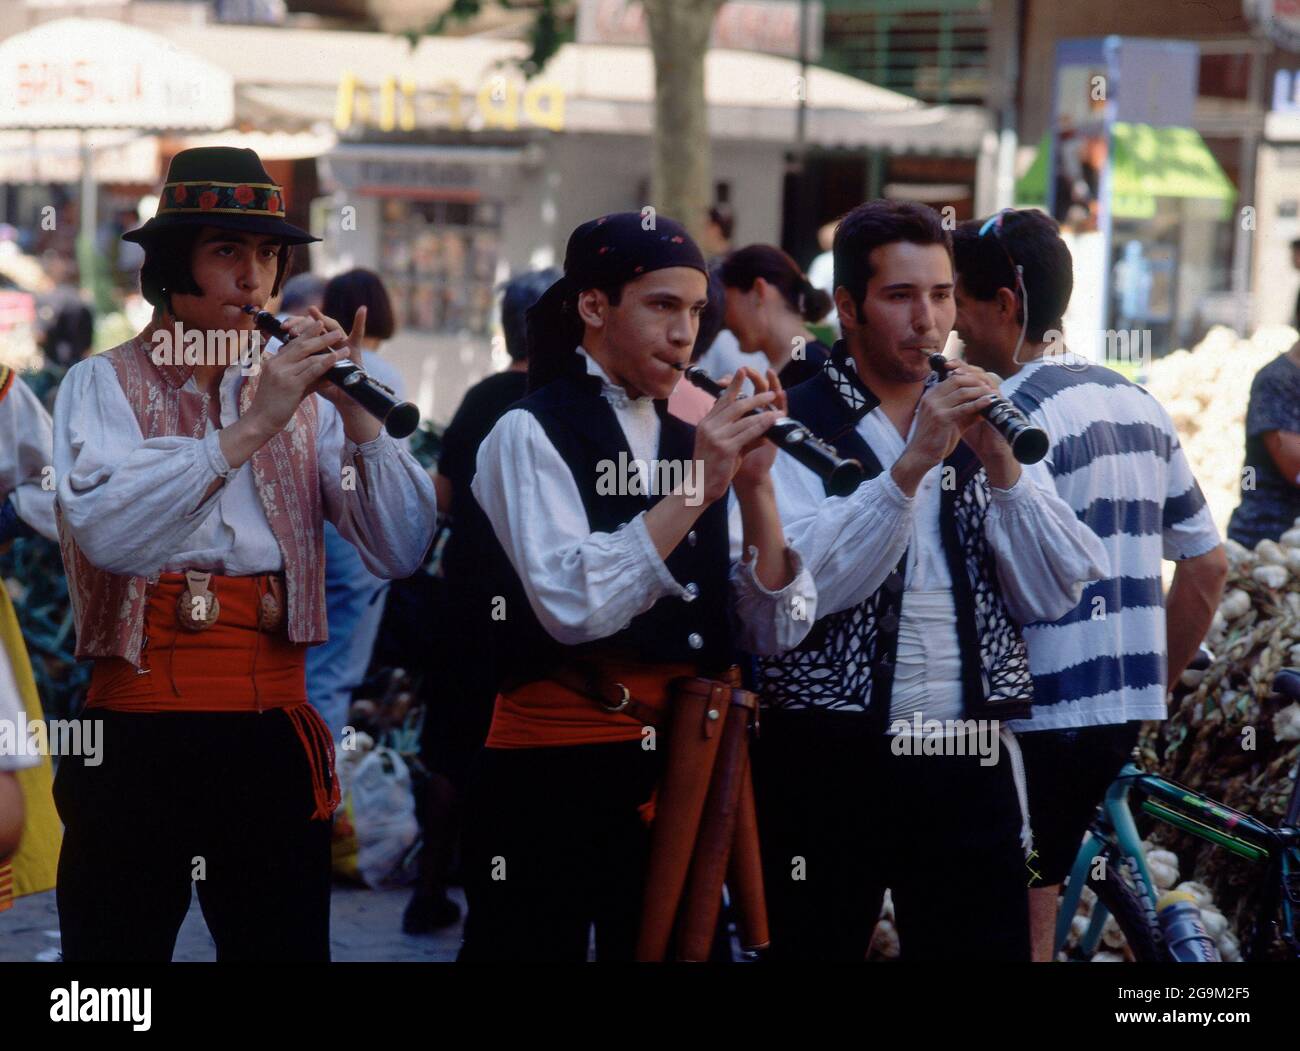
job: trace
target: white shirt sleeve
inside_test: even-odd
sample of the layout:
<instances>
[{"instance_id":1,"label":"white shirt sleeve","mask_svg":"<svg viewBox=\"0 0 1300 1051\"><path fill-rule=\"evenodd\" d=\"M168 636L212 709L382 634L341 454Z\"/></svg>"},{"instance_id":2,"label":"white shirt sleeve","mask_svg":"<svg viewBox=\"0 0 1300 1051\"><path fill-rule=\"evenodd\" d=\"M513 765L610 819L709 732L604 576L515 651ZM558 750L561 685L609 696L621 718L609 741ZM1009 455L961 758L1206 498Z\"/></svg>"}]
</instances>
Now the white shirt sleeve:
<instances>
[{"instance_id":1,"label":"white shirt sleeve","mask_svg":"<svg viewBox=\"0 0 1300 1051\"><path fill-rule=\"evenodd\" d=\"M40 764L41 757L27 731L27 719L21 696L6 652L0 646L0 772L10 772L31 767Z\"/></svg>"},{"instance_id":2,"label":"white shirt sleeve","mask_svg":"<svg viewBox=\"0 0 1300 1051\"><path fill-rule=\"evenodd\" d=\"M183 548L186 537L215 510L220 486L205 500L204 495L215 480L231 473L219 447L219 431L213 430L203 439L167 435L145 441L109 359L94 357L74 365L63 380L56 399L54 418L54 461L58 501L72 535L90 562L113 573L149 576L159 572L169 553Z\"/></svg>"},{"instance_id":3,"label":"white shirt sleeve","mask_svg":"<svg viewBox=\"0 0 1300 1051\"><path fill-rule=\"evenodd\" d=\"M1110 576L1109 562L1104 545L1059 495L1044 463L1022 466L1021 478L1008 490L991 487L992 500L984 530L995 555L1003 598L1013 619L1021 625L1040 621L1053 622L1076 606L1086 584Z\"/></svg>"},{"instance_id":4,"label":"white shirt sleeve","mask_svg":"<svg viewBox=\"0 0 1300 1051\"><path fill-rule=\"evenodd\" d=\"M384 431L374 440L358 445L347 438L338 411L329 401L318 397L318 460L323 506L326 517L357 550L366 568L379 577L399 580L417 571L434 535L436 523L436 496L431 476L400 443Z\"/></svg>"},{"instance_id":5,"label":"white shirt sleeve","mask_svg":"<svg viewBox=\"0 0 1300 1051\"><path fill-rule=\"evenodd\" d=\"M876 591L904 555L912 533L915 498L904 495L887 470L863 483L848 497L827 497L818 476L788 456L778 456L772 469L782 522L789 542L812 577L816 590L819 617L856 606Z\"/></svg>"},{"instance_id":6,"label":"white shirt sleeve","mask_svg":"<svg viewBox=\"0 0 1300 1051\"><path fill-rule=\"evenodd\" d=\"M7 494L20 518L47 539L58 541L54 512L55 491L52 477L45 470L53 465L53 438L51 417L34 393L19 377L15 377L9 392L0 402L0 498ZM42 483L47 476L51 479L49 488L43 488Z\"/></svg>"},{"instance_id":7,"label":"white shirt sleeve","mask_svg":"<svg viewBox=\"0 0 1300 1051\"><path fill-rule=\"evenodd\" d=\"M664 596L690 597L666 567L647 531L644 511L612 532L591 532L578 487L567 464L552 445L540 423L526 410L512 409L503 415L478 450L472 489L519 577L532 609L547 632L563 645L576 645L612 636Z\"/></svg>"},{"instance_id":8,"label":"white shirt sleeve","mask_svg":"<svg viewBox=\"0 0 1300 1051\"><path fill-rule=\"evenodd\" d=\"M777 591L770 591L757 579L754 569L758 548L751 546L746 559L733 563L731 573L732 601L737 623L736 647L744 652L757 655L774 655L788 651L803 641L817 617L817 591L811 574L796 551L789 548L796 574L789 584Z\"/></svg>"}]
</instances>

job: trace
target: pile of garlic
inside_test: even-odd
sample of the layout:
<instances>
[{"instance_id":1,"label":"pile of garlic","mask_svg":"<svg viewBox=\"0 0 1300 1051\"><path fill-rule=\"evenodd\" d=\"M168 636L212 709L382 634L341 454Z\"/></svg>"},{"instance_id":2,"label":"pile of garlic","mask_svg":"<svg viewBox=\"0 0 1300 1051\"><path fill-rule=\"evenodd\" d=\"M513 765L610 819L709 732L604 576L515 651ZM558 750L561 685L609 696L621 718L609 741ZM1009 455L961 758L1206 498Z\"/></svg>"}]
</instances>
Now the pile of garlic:
<instances>
[{"instance_id":1,"label":"pile of garlic","mask_svg":"<svg viewBox=\"0 0 1300 1051\"><path fill-rule=\"evenodd\" d=\"M1290 775L1300 757L1300 704L1273 695L1277 673L1286 666L1300 667L1300 521L1275 541L1263 541L1252 551L1230 540L1224 541L1230 568L1228 582L1205 641L1217 658L1206 671L1185 671L1167 721L1146 728L1141 743L1146 767L1228 806L1273 825L1283 816L1294 782ZM1200 884L1208 888L1231 923L1243 929L1253 922L1262 900L1264 882L1242 878L1240 861L1224 849L1162 826L1156 837L1179 852Z\"/></svg>"},{"instance_id":2,"label":"pile of garlic","mask_svg":"<svg viewBox=\"0 0 1300 1051\"><path fill-rule=\"evenodd\" d=\"M1244 426L1251 384L1257 371L1293 345L1297 332L1288 326L1260 327L1249 340L1240 338L1230 328L1215 326L1193 350L1178 350L1153 362L1144 386L1170 414L1191 468L1202 489L1221 534L1226 532L1228 519L1239 502L1244 450Z\"/></svg>"},{"instance_id":3,"label":"pile of garlic","mask_svg":"<svg viewBox=\"0 0 1300 1051\"><path fill-rule=\"evenodd\" d=\"M1240 944L1227 919L1214 903L1210 889L1201 883L1193 881L1178 882L1180 871L1178 858L1173 852L1156 847L1147 840L1142 845L1145 859L1158 895L1171 889L1188 893L1196 900L1207 933L1215 941L1223 962L1241 962ZM1102 929L1101 946L1091 958L1091 962L1126 962L1132 959L1123 934L1113 915L1108 915ZM1072 949L1083 938L1089 927L1097 896L1091 888L1084 887L1080 900L1080 910L1072 919L1067 946Z\"/></svg>"}]
</instances>

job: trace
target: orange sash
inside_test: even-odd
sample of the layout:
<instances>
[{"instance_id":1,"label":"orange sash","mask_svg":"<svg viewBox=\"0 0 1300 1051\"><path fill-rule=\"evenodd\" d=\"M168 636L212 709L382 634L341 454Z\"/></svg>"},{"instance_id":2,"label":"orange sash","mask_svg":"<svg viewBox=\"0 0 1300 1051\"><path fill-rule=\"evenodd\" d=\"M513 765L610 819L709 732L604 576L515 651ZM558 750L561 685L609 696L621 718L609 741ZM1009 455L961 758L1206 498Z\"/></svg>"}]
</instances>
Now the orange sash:
<instances>
[{"instance_id":1,"label":"orange sash","mask_svg":"<svg viewBox=\"0 0 1300 1051\"><path fill-rule=\"evenodd\" d=\"M305 680L305 645L290 642L282 628L272 633L258 629L258 612L262 597L270 591L269 576L236 577L213 575L208 586L221 606L215 624L200 632L187 631L178 624L177 605L186 590L184 574L166 573L148 589L141 671L123 657L96 658L86 708L130 712L236 712L282 708L293 723L311 765L316 810L312 817L327 820L339 803L332 736L316 710L307 703Z\"/></svg>"},{"instance_id":2,"label":"orange sash","mask_svg":"<svg viewBox=\"0 0 1300 1051\"><path fill-rule=\"evenodd\" d=\"M591 698L551 680L538 680L498 695L486 746L494 748L530 748L637 741L643 738L643 722L624 713L605 711ZM669 702L669 683L676 678L697 676L698 670L691 664L646 664L620 663L617 678L637 700L662 712Z\"/></svg>"}]
</instances>

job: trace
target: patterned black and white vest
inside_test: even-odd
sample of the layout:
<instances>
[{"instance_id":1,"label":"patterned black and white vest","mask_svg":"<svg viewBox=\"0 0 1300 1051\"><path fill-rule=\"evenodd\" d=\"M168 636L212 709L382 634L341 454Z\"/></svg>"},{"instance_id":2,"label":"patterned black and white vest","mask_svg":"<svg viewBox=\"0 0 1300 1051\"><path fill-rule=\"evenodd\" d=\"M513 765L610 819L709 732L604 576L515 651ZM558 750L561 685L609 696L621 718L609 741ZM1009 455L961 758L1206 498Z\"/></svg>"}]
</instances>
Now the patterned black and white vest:
<instances>
[{"instance_id":1,"label":"patterned black and white vest","mask_svg":"<svg viewBox=\"0 0 1300 1051\"><path fill-rule=\"evenodd\" d=\"M983 529L991 499L989 482L980 461L965 443L960 443L944 464L954 470L954 482L941 491L941 538L952 582L962 673L963 707L966 718L1009 720L1029 716L1033 695L1025 643L1002 598L993 553ZM876 592L854 607L819 618L801 645L783 655L757 659L757 683L766 707L783 710L816 709L868 712L884 733L889 712L907 559L907 551ZM857 428L857 423L880 402L860 381L840 341L823 371L789 391L789 413L845 456L861 461L867 478L876 477L884 468Z\"/></svg>"}]
</instances>

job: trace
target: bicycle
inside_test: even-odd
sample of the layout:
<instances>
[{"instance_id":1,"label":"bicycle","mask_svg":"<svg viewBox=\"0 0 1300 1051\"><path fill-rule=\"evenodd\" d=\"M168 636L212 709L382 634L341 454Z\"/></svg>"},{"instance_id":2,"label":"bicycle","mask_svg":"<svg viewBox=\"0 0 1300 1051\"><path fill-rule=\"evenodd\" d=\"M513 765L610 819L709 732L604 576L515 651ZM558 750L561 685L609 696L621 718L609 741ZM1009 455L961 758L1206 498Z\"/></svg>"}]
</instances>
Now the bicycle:
<instances>
[{"instance_id":1,"label":"bicycle","mask_svg":"<svg viewBox=\"0 0 1300 1051\"><path fill-rule=\"evenodd\" d=\"M1173 962L1159 927L1156 909L1157 892L1144 856L1134 816L1133 801L1138 811L1230 851L1234 855L1266 867L1266 890L1251 932L1243 932L1243 961L1264 960L1277 934L1293 958L1300 958L1300 762L1291 772L1293 784L1283 821L1276 828L1129 761L1111 784L1081 847L1065 886L1055 934L1054 958L1064 951L1085 885L1098 896L1089 923L1070 958L1089 960L1097 950L1108 914L1114 916L1137 962ZM1272 684L1275 698L1300 701L1300 668L1282 668ZM1209 655L1204 651L1195 666L1208 667Z\"/></svg>"}]
</instances>

